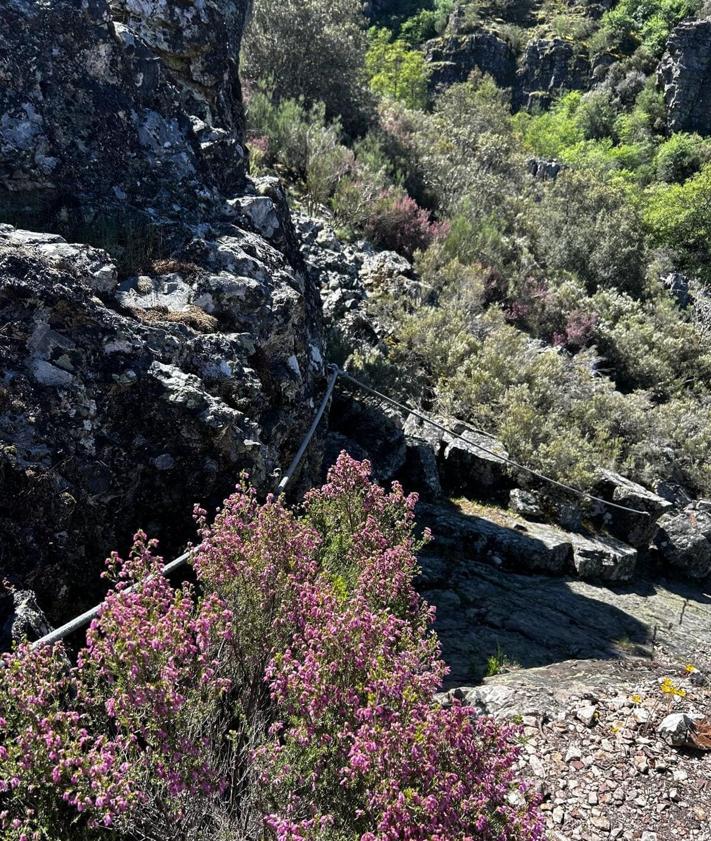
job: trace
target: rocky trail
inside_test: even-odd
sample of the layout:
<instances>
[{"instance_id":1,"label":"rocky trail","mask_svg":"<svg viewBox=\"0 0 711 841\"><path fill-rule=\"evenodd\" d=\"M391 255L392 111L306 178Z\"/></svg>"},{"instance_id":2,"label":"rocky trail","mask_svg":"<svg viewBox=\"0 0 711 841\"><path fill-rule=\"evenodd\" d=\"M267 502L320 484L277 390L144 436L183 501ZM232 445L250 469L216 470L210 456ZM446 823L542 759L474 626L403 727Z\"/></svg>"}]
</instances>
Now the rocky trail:
<instances>
[{"instance_id":1,"label":"rocky trail","mask_svg":"<svg viewBox=\"0 0 711 841\"><path fill-rule=\"evenodd\" d=\"M670 713L681 731L688 721L679 715L711 718L711 593L703 587L669 579L638 577L631 583L595 584L568 577L517 573L446 551L438 554L436 537L421 558L420 589L438 611L436 627L450 672L444 703L456 698L485 714L522 724L522 770L539 790L551 841L618 838L633 841L670 841L677 838L711 840L711 753L673 745L673 736L660 734L660 726Z\"/></svg>"}]
</instances>

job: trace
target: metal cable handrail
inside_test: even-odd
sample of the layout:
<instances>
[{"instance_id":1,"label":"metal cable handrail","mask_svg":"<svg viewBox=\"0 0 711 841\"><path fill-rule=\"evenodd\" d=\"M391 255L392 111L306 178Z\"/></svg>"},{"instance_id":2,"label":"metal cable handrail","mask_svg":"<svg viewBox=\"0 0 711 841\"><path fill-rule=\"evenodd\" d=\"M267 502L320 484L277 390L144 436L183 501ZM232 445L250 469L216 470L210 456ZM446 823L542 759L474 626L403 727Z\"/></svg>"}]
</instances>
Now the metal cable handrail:
<instances>
[{"instance_id":1,"label":"metal cable handrail","mask_svg":"<svg viewBox=\"0 0 711 841\"><path fill-rule=\"evenodd\" d=\"M334 365L328 366L330 373L325 392L311 425L287 470L277 484L275 491L277 497L283 495L294 477L317 430L337 382L340 377L382 401L391 405L400 411L414 416L442 432L510 466L528 473L542 481L558 487L583 499L600 503L605 506L626 512L649 516L649 512L612 502L556 480L466 438L416 409L394 399L361 381ZM33 650L41 646L59 641L75 631L87 625L98 616L104 602L102 602L31 644ZM160 574L167 576L188 562L198 550L199 546L190 549L164 567ZM130 592L134 586L127 588L121 592Z\"/></svg>"},{"instance_id":2,"label":"metal cable handrail","mask_svg":"<svg viewBox=\"0 0 711 841\"><path fill-rule=\"evenodd\" d=\"M330 374L325 392L314 418L297 452L283 476L279 480L275 489L275 495L279 497L284 494L292 480L321 421L327 404L331 397L339 374L339 369L335 366L329 366ZM92 620L98 616L104 603L102 602L42 637L31 645L32 651L42 646L60 641L72 633L90 624ZM198 546L190 549L163 567L160 574L167 576L184 565L195 555L199 548ZM135 585L125 588L122 592L130 592L134 589Z\"/></svg>"}]
</instances>

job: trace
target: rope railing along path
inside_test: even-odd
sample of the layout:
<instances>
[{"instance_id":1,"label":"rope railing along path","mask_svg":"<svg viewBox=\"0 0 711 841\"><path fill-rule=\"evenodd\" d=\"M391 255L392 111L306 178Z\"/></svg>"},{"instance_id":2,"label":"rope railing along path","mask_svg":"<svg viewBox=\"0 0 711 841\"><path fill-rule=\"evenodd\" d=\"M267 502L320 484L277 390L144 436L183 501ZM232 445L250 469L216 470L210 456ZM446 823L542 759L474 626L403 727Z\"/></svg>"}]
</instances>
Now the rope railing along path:
<instances>
[{"instance_id":1,"label":"rope railing along path","mask_svg":"<svg viewBox=\"0 0 711 841\"><path fill-rule=\"evenodd\" d=\"M352 376L334 365L330 365L326 390L311 425L287 470L280 479L275 489L276 496L283 495L292 481L317 430L337 382L341 378L374 397L408 415L412 415L442 432L514 468L525 472L546 483L564 490L585 500L597 502L607 507L630 513L647 515L647 512L606 500L554 479L534 469L521 464L463 436L420 411L392 398ZM59 641L74 632L88 625L100 612L103 602L71 620L33 643L32 649ZM187 563L198 550L199 546L190 549L164 567L161 574L167 576ZM495 437L463 422L464 427L493 439ZM122 592L130 592L134 587L130 587Z\"/></svg>"},{"instance_id":2,"label":"rope railing along path","mask_svg":"<svg viewBox=\"0 0 711 841\"><path fill-rule=\"evenodd\" d=\"M283 496L294 477L302 461L310 443L319 426L327 405L332 395L340 370L335 366L329 366L329 376L326 389L323 397L311 424L296 454L292 460L287 470L279 480L274 492L277 497ZM99 614L103 605L103 602L66 623L33 643L30 648L34 650L44 645L52 644L89 625ZM200 550L198 546L190 549L163 567L160 574L167 576L185 565ZM122 592L131 592L135 586L126 587Z\"/></svg>"},{"instance_id":3,"label":"rope railing along path","mask_svg":"<svg viewBox=\"0 0 711 841\"><path fill-rule=\"evenodd\" d=\"M339 376L373 396L405 413L411 414L439 430L464 443L513 467L537 478L542 481L567 491L585 500L598 502L608 507L634 514L649 514L647 512L606 500L549 477L532 468L526 466L466 438L460 434L434 420L423 413L398 401L367 385L344 371L340 370ZM482 432L463 422L464 426L492 438L490 434Z\"/></svg>"}]
</instances>

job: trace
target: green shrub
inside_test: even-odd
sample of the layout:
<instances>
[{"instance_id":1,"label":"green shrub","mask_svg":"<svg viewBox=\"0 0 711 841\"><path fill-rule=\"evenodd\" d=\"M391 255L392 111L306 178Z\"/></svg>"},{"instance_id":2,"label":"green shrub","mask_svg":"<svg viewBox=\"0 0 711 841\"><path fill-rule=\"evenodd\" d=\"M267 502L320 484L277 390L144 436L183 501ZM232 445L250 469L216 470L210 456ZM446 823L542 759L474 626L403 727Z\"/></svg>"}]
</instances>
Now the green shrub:
<instances>
[{"instance_id":1,"label":"green shrub","mask_svg":"<svg viewBox=\"0 0 711 841\"><path fill-rule=\"evenodd\" d=\"M256 83L273 80L273 95L276 100L304 100L307 106L320 102L325 103L327 117L340 117L348 130L352 131L363 127L369 110L364 64L367 47L367 36L361 3L356 0L260 0L253 4L243 49L242 68L246 78Z\"/></svg>"},{"instance_id":2,"label":"green shrub","mask_svg":"<svg viewBox=\"0 0 711 841\"><path fill-rule=\"evenodd\" d=\"M561 97L550 111L535 116L522 111L515 117L515 125L526 146L538 156L552 159L559 158L566 149L574 146L585 139L585 133L577 115L582 99L581 92L572 92Z\"/></svg>"},{"instance_id":3,"label":"green shrub","mask_svg":"<svg viewBox=\"0 0 711 841\"><path fill-rule=\"evenodd\" d=\"M701 0L623 0L603 16L598 47L604 42L607 48L615 48L627 53L633 52L637 44L641 43L655 55L661 55L669 35L674 26L682 20L695 14L702 5Z\"/></svg>"},{"instance_id":4,"label":"green shrub","mask_svg":"<svg viewBox=\"0 0 711 841\"><path fill-rule=\"evenodd\" d=\"M391 36L388 29L371 29L370 44L365 60L365 66L370 82L371 89L380 96L387 96L399 101L412 108L424 107L427 100L427 87L429 71L424 55L420 51L411 49L404 40L391 41Z\"/></svg>"},{"instance_id":5,"label":"green shrub","mask_svg":"<svg viewBox=\"0 0 711 841\"><path fill-rule=\"evenodd\" d=\"M656 174L658 180L666 182L682 182L700 170L704 163L708 162L711 157L711 146L697 134L676 133L658 147L656 158Z\"/></svg>"},{"instance_id":6,"label":"green shrub","mask_svg":"<svg viewBox=\"0 0 711 841\"><path fill-rule=\"evenodd\" d=\"M701 171L681 184L659 184L647 191L643 216L653 242L673 249L678 255L682 265L707 279L711 278L711 164L706 164Z\"/></svg>"},{"instance_id":7,"label":"green shrub","mask_svg":"<svg viewBox=\"0 0 711 841\"><path fill-rule=\"evenodd\" d=\"M572 273L583 279L590 291L600 288L618 288L639 295L644 289L645 244L642 225L634 206L627 199L627 194L621 189L605 183L597 183L585 173L566 172L560 175L555 184L544 194L538 218L539 243L548 268L553 271Z\"/></svg>"}]
</instances>

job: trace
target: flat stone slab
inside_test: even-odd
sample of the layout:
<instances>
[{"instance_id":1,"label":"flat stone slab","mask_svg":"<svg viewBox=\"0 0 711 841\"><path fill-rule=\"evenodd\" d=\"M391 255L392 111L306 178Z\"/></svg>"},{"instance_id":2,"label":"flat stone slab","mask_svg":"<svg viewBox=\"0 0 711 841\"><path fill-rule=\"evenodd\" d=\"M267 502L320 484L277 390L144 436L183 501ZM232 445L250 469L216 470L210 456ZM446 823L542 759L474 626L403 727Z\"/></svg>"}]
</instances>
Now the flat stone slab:
<instances>
[{"instance_id":1,"label":"flat stone slab","mask_svg":"<svg viewBox=\"0 0 711 841\"><path fill-rule=\"evenodd\" d=\"M632 584L601 585L568 578L513 573L468 559L440 558L430 554L421 560L424 572L420 588L424 597L438 608L435 629L440 637L444 658L452 670L447 686L476 683L486 675L489 658L495 658L501 670L531 669L569 660L613 661L664 656L681 663L693 663L711 670L711 596L698 586L672 581L636 581Z\"/></svg>"}]
</instances>

